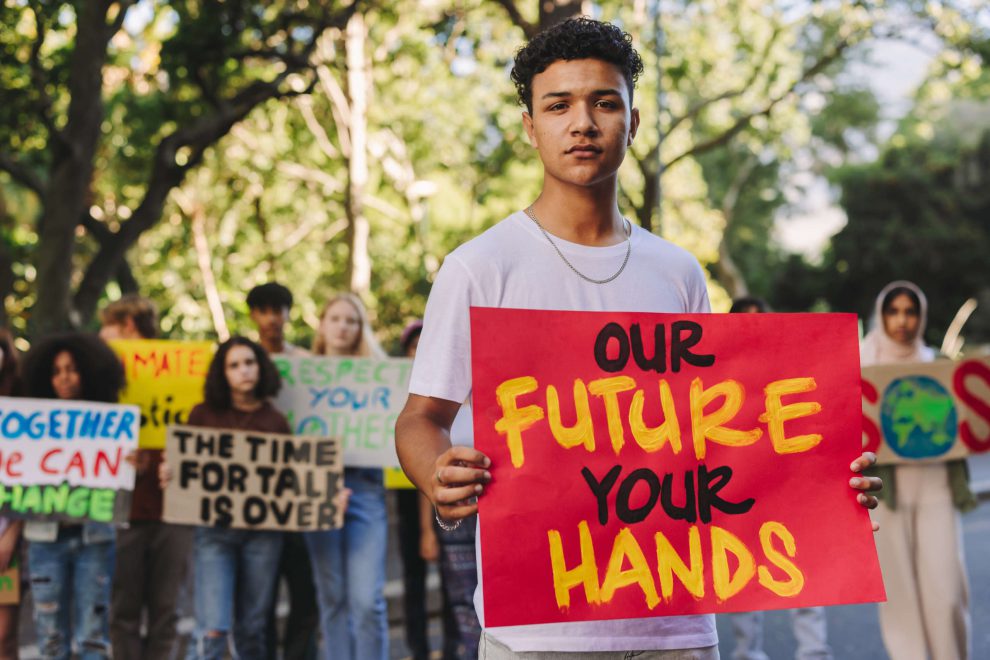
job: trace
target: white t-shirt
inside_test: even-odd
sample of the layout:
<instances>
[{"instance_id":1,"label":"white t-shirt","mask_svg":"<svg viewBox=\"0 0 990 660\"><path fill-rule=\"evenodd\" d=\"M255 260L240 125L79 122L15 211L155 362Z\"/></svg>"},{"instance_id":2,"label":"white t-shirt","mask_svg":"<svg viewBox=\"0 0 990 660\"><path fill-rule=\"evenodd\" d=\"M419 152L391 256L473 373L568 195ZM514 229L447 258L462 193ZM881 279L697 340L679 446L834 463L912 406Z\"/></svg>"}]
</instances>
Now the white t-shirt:
<instances>
[{"instance_id":1,"label":"white t-shirt","mask_svg":"<svg viewBox=\"0 0 990 660\"><path fill-rule=\"evenodd\" d=\"M710 312L704 275L696 259L684 250L634 225L631 237L631 253L625 269L613 282L601 285L587 282L570 270L532 221L519 211L447 255L430 294L409 388L410 393L460 402L466 400L471 388L469 308L475 306L548 310L701 313ZM487 633L516 652L537 651L623 651L701 648L718 644L714 616L704 615L584 622L575 622L490 628ZM589 247L553 238L572 265L589 278L603 279L615 273L625 256L626 243L605 247ZM480 550L478 542L478 583L474 604L484 626Z\"/></svg>"}]
</instances>

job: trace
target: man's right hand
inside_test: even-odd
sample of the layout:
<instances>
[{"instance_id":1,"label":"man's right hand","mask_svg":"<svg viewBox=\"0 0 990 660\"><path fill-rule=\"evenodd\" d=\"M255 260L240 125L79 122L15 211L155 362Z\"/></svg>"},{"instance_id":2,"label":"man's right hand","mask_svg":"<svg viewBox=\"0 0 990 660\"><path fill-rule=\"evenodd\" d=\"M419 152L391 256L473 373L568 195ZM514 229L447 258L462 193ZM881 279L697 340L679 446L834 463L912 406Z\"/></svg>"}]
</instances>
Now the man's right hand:
<instances>
[{"instance_id":1,"label":"man's right hand","mask_svg":"<svg viewBox=\"0 0 990 660\"><path fill-rule=\"evenodd\" d=\"M491 474L488 470L491 464L490 458L469 446L453 446L446 450L437 458L429 495L441 518L450 521L459 520L478 512L477 498L484 493L484 488L491 480Z\"/></svg>"}]
</instances>

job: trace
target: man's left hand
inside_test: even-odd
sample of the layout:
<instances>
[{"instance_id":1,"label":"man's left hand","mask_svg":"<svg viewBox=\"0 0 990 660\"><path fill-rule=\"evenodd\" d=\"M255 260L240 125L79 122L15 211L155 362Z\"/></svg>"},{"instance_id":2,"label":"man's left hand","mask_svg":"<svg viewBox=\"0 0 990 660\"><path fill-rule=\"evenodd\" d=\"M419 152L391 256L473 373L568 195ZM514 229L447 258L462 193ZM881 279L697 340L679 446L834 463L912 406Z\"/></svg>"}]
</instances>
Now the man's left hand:
<instances>
[{"instance_id":1,"label":"man's left hand","mask_svg":"<svg viewBox=\"0 0 990 660\"><path fill-rule=\"evenodd\" d=\"M849 483L851 488L861 491L856 498L860 505L868 509L875 509L878 505L878 500L875 496L866 494L882 490L882 480L877 477L868 477L860 474L863 470L876 464L876 455L871 452L863 452L863 454L852 462L850 468L857 476L852 477ZM879 523L872 521L872 527L874 532L879 529Z\"/></svg>"}]
</instances>

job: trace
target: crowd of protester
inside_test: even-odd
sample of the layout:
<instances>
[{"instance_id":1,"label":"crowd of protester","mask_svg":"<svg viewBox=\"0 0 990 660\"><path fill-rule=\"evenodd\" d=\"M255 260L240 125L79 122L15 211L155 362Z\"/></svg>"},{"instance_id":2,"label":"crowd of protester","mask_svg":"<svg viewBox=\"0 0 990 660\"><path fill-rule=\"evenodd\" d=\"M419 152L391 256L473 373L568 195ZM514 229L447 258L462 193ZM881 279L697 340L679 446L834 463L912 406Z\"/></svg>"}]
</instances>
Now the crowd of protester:
<instances>
[{"instance_id":1,"label":"crowd of protester","mask_svg":"<svg viewBox=\"0 0 990 660\"><path fill-rule=\"evenodd\" d=\"M196 623L187 658L223 658L232 647L240 658L387 658L389 654L384 588L388 529L385 485L381 468L345 468L345 525L337 531L281 532L182 526L162 522L162 490L172 474L160 450L140 449L131 459L137 470L129 525L117 529L107 524L0 520L0 569L23 555L39 651L46 658L170 658L175 657L180 600L190 588ZM974 506L963 462L878 469L889 486L875 516L882 522L877 543L891 601L881 606L881 630L893 657L904 657L905 649L938 648L949 657L964 657L969 635L968 588L959 536L958 512ZM441 580L443 659L476 658L481 628L471 599L477 584L475 556L476 515L451 531L440 529L429 500L415 489L394 490L403 573L406 643L414 660L430 658L426 579L428 562L438 562ZM126 382L121 362L104 340L154 338L157 334L156 311L148 299L127 295L103 309L99 334L72 332L42 337L22 359L9 332L0 332L0 395L115 403ZM201 402L188 416L190 425L289 434L289 422L271 403L281 384L270 355L310 353L286 342L284 331L292 304L292 294L281 284L269 283L253 288L247 300L258 341L237 335L219 345L209 368ZM935 354L921 340L927 305L922 291L908 282L894 282L878 295L874 324L862 343L863 364L932 360ZM311 354L334 356L385 356L371 329L363 303L353 294L339 294L325 305ZM806 608L792 612L799 658L830 658L823 608ZM732 614L736 659L762 660L762 614ZM18 605L0 606L0 658L17 658ZM417 319L402 331L399 355L414 358L423 326ZM471 444L470 411L465 405L450 429L453 443ZM275 613L279 583L284 580L289 608L280 639ZM770 312L763 300L737 299L731 312ZM937 585L923 583L938 574Z\"/></svg>"},{"instance_id":2,"label":"crowd of protester","mask_svg":"<svg viewBox=\"0 0 990 660\"><path fill-rule=\"evenodd\" d=\"M28 522L0 517L0 571L23 560L23 586L31 591L31 612L20 612L18 605L0 605L0 660L18 657L18 617L31 615L39 652L44 658L65 659L70 657L163 660L174 657L184 642L187 658L222 658L232 652L241 659L384 659L389 657L385 588L388 523L383 469L345 467L345 489L337 496L345 514L342 529L316 532L285 532L176 525L162 522L163 490L173 475L160 450L140 449L128 457L136 473L128 525L116 528L106 523ZM371 329L365 307L357 296L344 292L328 300L310 351L289 343L284 334L293 300L290 290L272 281L250 290L247 300L256 340L237 335L219 344L207 371L202 402L189 413L188 425L290 434L287 417L272 404L281 382L271 355L385 356ZM0 330L0 395L116 403L126 384L122 363L107 341L157 338L157 314L152 302L139 296L126 295L102 309L99 333L69 332L39 338L21 359L9 332ZM425 584L426 562L439 561L443 578L444 659L476 657L480 627L470 599L476 583L473 526L461 528L448 540L434 522L428 501L422 515L415 489L395 490L400 525L414 524L417 544L413 551L421 563L419 593L411 582L405 605L413 657L430 658ZM190 640L179 640L178 623L183 601L192 601L196 628ZM422 323L414 320L402 335L401 355L413 357ZM283 580L289 608L283 626L276 625L277 595ZM402 503L412 496L415 508L410 517ZM470 423L467 419L464 442L470 442ZM415 569L409 564L406 578L414 577Z\"/></svg>"}]
</instances>

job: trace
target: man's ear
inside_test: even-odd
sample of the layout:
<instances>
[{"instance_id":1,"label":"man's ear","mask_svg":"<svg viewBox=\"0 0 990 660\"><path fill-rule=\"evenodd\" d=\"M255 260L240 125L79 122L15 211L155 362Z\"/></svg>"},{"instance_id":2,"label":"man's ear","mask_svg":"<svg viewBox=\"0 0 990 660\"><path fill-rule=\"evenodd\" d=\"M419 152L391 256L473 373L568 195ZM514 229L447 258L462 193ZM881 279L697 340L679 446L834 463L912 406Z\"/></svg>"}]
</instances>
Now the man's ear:
<instances>
[{"instance_id":1,"label":"man's ear","mask_svg":"<svg viewBox=\"0 0 990 660\"><path fill-rule=\"evenodd\" d=\"M128 315L125 319L123 324L126 332L130 335L136 336L140 337L140 333L136 325L134 318Z\"/></svg>"},{"instance_id":2,"label":"man's ear","mask_svg":"<svg viewBox=\"0 0 990 660\"><path fill-rule=\"evenodd\" d=\"M627 146L631 146L632 143L637 133L640 122L640 114L638 108L633 107L631 111L630 120L630 127L627 139Z\"/></svg>"},{"instance_id":3,"label":"man's ear","mask_svg":"<svg viewBox=\"0 0 990 660\"><path fill-rule=\"evenodd\" d=\"M534 148L538 148L532 116L528 111L523 111L522 116L523 125L531 144Z\"/></svg>"}]
</instances>

